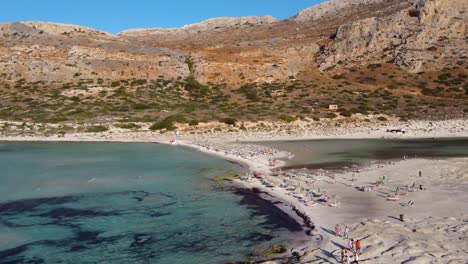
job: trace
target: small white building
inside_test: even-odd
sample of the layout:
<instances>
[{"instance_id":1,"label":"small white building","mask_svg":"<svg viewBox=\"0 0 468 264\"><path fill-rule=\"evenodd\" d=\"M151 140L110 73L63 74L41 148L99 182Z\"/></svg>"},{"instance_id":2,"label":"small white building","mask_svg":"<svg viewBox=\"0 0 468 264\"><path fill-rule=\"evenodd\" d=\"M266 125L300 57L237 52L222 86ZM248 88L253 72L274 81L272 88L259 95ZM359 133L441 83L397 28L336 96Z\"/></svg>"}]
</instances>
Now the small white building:
<instances>
[{"instance_id":1,"label":"small white building","mask_svg":"<svg viewBox=\"0 0 468 264\"><path fill-rule=\"evenodd\" d=\"M329 110L338 110L338 105L329 105Z\"/></svg>"}]
</instances>

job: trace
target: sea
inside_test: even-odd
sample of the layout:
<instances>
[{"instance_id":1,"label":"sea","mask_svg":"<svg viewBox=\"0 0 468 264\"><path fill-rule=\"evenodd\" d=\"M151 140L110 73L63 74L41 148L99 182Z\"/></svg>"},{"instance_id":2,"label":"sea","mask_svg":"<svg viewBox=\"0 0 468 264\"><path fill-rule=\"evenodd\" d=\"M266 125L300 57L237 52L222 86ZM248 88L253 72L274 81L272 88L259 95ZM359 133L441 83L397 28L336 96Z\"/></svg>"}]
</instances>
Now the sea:
<instances>
[{"instance_id":1,"label":"sea","mask_svg":"<svg viewBox=\"0 0 468 264\"><path fill-rule=\"evenodd\" d=\"M237 164L182 147L153 144L100 143L0 143L0 263L224 263L230 263L257 259L273 245L286 245L294 239L296 233L302 231L301 226L255 195L225 186L222 182L211 180L217 176L228 176L244 173L244 168Z\"/></svg>"},{"instance_id":2,"label":"sea","mask_svg":"<svg viewBox=\"0 0 468 264\"><path fill-rule=\"evenodd\" d=\"M246 169L240 165L184 147L145 143L0 143L0 264L13 263L145 263L167 264L190 263L232 263L258 260L274 245L287 245L294 241L303 230L301 226L270 203L247 191L232 187L221 181L212 179L246 173ZM337 169L355 165L360 166L374 162L386 162L391 159L462 157L468 156L468 138L456 138L452 139L424 139L392 140L374 139L290 141L257 143L293 152L297 155L287 162L286 168Z\"/></svg>"}]
</instances>

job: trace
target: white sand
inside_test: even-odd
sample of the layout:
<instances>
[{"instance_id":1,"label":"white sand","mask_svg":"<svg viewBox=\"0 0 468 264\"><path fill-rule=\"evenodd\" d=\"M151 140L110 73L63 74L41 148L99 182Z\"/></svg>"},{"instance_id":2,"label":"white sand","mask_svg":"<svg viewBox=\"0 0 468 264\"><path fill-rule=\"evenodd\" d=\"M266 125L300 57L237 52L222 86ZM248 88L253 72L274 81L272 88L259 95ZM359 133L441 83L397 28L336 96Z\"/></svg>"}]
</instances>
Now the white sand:
<instances>
[{"instance_id":1,"label":"white sand","mask_svg":"<svg viewBox=\"0 0 468 264\"><path fill-rule=\"evenodd\" d=\"M247 188L257 188L279 198L309 217L316 226L315 231L324 238L318 249L310 245L298 245L293 249L302 255L301 263L329 263L324 260L336 263L340 260L341 247L347 247L347 241L332 234L336 223L343 229L346 224L350 227L350 237L361 240L363 251L360 260L365 263L468 263L468 157L436 160L424 159L413 159L374 165L366 168L359 174L351 172L335 175L335 184L331 177L321 176L314 184L315 189L319 188L330 196L336 195L338 206L332 207L319 203L313 207L306 206L282 188L266 188L258 179L251 182L240 181ZM266 175L269 171L268 161L264 155L252 156L247 160L229 151L229 144L220 144L207 152L246 163ZM386 196L394 196L397 187L401 189L414 183L417 190L422 183L424 190L400 191L399 201L388 201ZM384 185L369 192L360 191L356 187L369 186L378 181L383 175L386 179ZM405 214L405 223L399 220L399 214ZM267 176L266 178L273 182L277 176ZM312 187L303 180L304 186L312 190ZM204 147L190 145L205 152ZM415 204L411 206L406 205L411 200ZM422 177L418 176L421 169ZM317 237L311 237L312 242Z\"/></svg>"}]
</instances>

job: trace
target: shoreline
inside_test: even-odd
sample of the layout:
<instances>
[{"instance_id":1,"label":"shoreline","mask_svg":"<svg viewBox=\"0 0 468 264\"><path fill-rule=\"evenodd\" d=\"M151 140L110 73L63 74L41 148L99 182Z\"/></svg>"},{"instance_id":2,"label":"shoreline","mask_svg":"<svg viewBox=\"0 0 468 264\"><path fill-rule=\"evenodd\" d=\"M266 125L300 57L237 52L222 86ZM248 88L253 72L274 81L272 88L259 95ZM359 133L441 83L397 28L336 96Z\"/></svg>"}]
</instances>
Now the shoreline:
<instances>
[{"instance_id":1,"label":"shoreline","mask_svg":"<svg viewBox=\"0 0 468 264\"><path fill-rule=\"evenodd\" d=\"M350 209L345 209L343 213L333 208L324 207L320 204L311 208L299 202L296 198L281 192L272 190L262 185L261 181L247 182L236 178L232 183L248 190L256 189L267 194L267 200L271 202L280 201L286 206L278 209L293 217L301 226L310 221L316 226L315 231L308 242L292 246L288 245L288 253L276 257L281 259L290 258L293 250L310 263L314 263L312 255L317 255L324 259L336 259L338 253L335 245L346 245L330 234L331 227L329 223L346 223L352 226L355 222L366 221L367 225L395 225L399 227L408 224L382 219L382 215L371 215L363 218L351 210L358 211L353 204ZM225 141L225 137L230 136L209 138L186 135L176 146L186 147L210 155L234 162L239 164L248 170L260 172L263 176L271 173L271 169L282 167L284 163L279 163L271 168L267 162L270 157L278 158L287 156L286 151L249 156L250 151L239 149L240 154L236 155L223 149L221 144L229 142L229 149L236 149L242 144L277 140L277 138L262 139L262 137L249 136L252 140L240 140L234 137L229 141ZM0 137L0 142L51 142L90 143L94 142L111 143L153 143L169 145L170 135L152 133L150 137L146 133L144 137L125 137L119 134L109 135L84 134L68 135L64 137L43 137L39 136L27 137ZM372 179L376 179L376 175L380 175L383 169L393 166L403 172L408 170L404 167L406 163L418 162L419 166L434 166L435 163L450 164L462 161L468 161L468 158L437 157L435 161L427 157L407 160L392 160L393 165L371 163L363 169ZM340 172L337 177L338 184L331 184L326 180L322 183L333 192L338 193L342 190L353 200L356 195L370 199L385 211L387 207L391 204L393 212L399 208L397 203L380 202L381 198L372 198L367 194L356 191L354 187L350 188L349 173ZM426 139L435 137L423 134L418 136L406 134L384 138L380 137L380 133L370 133L364 137L350 136L292 137L285 141L321 140L334 139ZM455 135L449 134L439 138L468 138L468 131L464 131ZM424 223L432 221L431 218L421 218L424 214L418 212L418 219ZM331 253L327 255L319 252L321 248L329 250ZM364 180L351 184L367 184L370 180ZM321 236L322 241L317 240L314 236ZM260 192L259 199L265 199ZM359 226L353 226L354 229L359 230ZM460 196L463 202L465 196ZM397 186L397 182L391 184ZM409 223L416 221L411 219ZM386 263L377 261L374 263ZM132 133L137 135L142 133ZM445 159L445 163L440 160Z\"/></svg>"},{"instance_id":2,"label":"shoreline","mask_svg":"<svg viewBox=\"0 0 468 264\"><path fill-rule=\"evenodd\" d=\"M334 214L325 218L321 213L329 208L323 209L319 209L315 207L311 210L305 206L293 197L276 192L263 186L260 182L256 181L252 183L247 182L236 179L235 182L248 189L257 189L261 192L266 192L273 200L278 199L287 205L287 213L292 214L293 217L299 217L302 224L309 221L316 226L314 236L321 236L322 242L311 243L315 237L311 236L309 243L305 243L294 247L289 247L292 252L296 252L305 259L310 258L310 255L316 254L318 250L320 250L324 244L334 244L338 245L338 242L332 241L336 238L330 235L332 229L324 223L334 218ZM438 162L446 162L451 165L454 162L459 162L466 163L468 157L438 157L434 158L424 157L422 158L411 158L407 160L400 159L384 160L380 160L380 162L368 164L363 169L370 172L376 172L382 168L401 165L408 162L417 162L427 165ZM250 164L254 165L254 168L266 174L270 173L273 168L281 167L282 166L270 167L263 161L253 160L247 161L239 157L233 157L221 152L215 152L196 145L191 144L188 145L206 154L215 155L224 159L233 160L242 164L246 164L251 168ZM375 216L362 220L378 223L383 216L378 217ZM344 219L353 219L351 222L345 221L351 225L353 222L360 221L358 217L344 217ZM340 217L336 217L336 221L340 223ZM340 173L340 176L346 176L345 173ZM285 258L292 257L292 254L284 257ZM389 222L384 220L384 225ZM382 205L382 210L386 207ZM375 262L378 263L386 263L384 262ZM354 188L350 188L355 192ZM378 169L374 168L376 165ZM335 255L339 254L334 252Z\"/></svg>"}]
</instances>

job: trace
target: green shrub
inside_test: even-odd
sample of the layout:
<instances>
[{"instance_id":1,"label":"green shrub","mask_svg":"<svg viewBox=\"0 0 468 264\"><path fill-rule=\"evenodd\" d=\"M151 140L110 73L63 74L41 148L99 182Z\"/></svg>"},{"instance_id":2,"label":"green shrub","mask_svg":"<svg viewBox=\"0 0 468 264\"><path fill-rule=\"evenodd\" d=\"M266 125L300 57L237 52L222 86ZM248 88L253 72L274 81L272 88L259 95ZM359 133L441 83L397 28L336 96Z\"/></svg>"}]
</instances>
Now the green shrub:
<instances>
[{"instance_id":1,"label":"green shrub","mask_svg":"<svg viewBox=\"0 0 468 264\"><path fill-rule=\"evenodd\" d=\"M289 123L293 122L297 120L297 118L292 116L286 115L281 115L280 114L279 119L285 122Z\"/></svg>"},{"instance_id":2,"label":"green shrub","mask_svg":"<svg viewBox=\"0 0 468 264\"><path fill-rule=\"evenodd\" d=\"M226 124L229 125L234 125L232 126L236 125L237 119L230 117L226 118L224 118L220 120L221 122Z\"/></svg>"},{"instance_id":3,"label":"green shrub","mask_svg":"<svg viewBox=\"0 0 468 264\"><path fill-rule=\"evenodd\" d=\"M324 117L331 119L333 119L337 117L338 116L334 113L329 113Z\"/></svg>"},{"instance_id":4,"label":"green shrub","mask_svg":"<svg viewBox=\"0 0 468 264\"><path fill-rule=\"evenodd\" d=\"M189 69L189 72L192 73L193 73L193 62L190 57L187 57L185 60L185 62L187 65Z\"/></svg>"},{"instance_id":5,"label":"green shrub","mask_svg":"<svg viewBox=\"0 0 468 264\"><path fill-rule=\"evenodd\" d=\"M92 126L87 128L86 131L86 132L91 133L98 133L108 131L108 128L104 126L100 125L96 126Z\"/></svg>"},{"instance_id":6,"label":"green shrub","mask_svg":"<svg viewBox=\"0 0 468 264\"><path fill-rule=\"evenodd\" d=\"M150 127L149 129L152 130L161 130L165 129L170 131L173 130L177 129L177 127L173 124L176 123L186 123L187 121L184 115L180 114L175 115L169 116L158 122L157 122L151 126Z\"/></svg>"},{"instance_id":7,"label":"green shrub","mask_svg":"<svg viewBox=\"0 0 468 264\"><path fill-rule=\"evenodd\" d=\"M190 121L189 122L189 126L196 126L200 123L199 122L198 120L192 120Z\"/></svg>"},{"instance_id":8,"label":"green shrub","mask_svg":"<svg viewBox=\"0 0 468 264\"><path fill-rule=\"evenodd\" d=\"M383 122L389 121L388 120L386 117L380 116L376 119Z\"/></svg>"},{"instance_id":9,"label":"green shrub","mask_svg":"<svg viewBox=\"0 0 468 264\"><path fill-rule=\"evenodd\" d=\"M343 110L340 110L340 115L346 117L351 117L353 113L349 110L345 109L341 109Z\"/></svg>"},{"instance_id":10,"label":"green shrub","mask_svg":"<svg viewBox=\"0 0 468 264\"><path fill-rule=\"evenodd\" d=\"M171 130L175 130L176 128L173 121L167 119L163 119L165 120L162 120L153 124L153 125L148 128L151 130L164 130L162 129Z\"/></svg>"},{"instance_id":11,"label":"green shrub","mask_svg":"<svg viewBox=\"0 0 468 264\"><path fill-rule=\"evenodd\" d=\"M116 124L115 126L119 128L126 129L140 129L141 127L141 126L134 123L124 123L122 124Z\"/></svg>"},{"instance_id":12,"label":"green shrub","mask_svg":"<svg viewBox=\"0 0 468 264\"><path fill-rule=\"evenodd\" d=\"M148 82L144 79L135 79L137 80L133 80L130 84L132 86L140 86L145 84Z\"/></svg>"}]
</instances>

